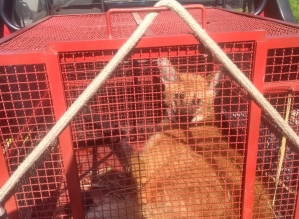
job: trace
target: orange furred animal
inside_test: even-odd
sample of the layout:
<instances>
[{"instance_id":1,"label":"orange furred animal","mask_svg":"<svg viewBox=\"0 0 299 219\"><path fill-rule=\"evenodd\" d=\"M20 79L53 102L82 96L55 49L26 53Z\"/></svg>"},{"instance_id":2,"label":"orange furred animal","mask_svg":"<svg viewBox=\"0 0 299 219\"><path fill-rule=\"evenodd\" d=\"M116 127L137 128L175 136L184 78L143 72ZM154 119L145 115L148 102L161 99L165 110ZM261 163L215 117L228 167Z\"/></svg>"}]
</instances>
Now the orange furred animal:
<instances>
[{"instance_id":1,"label":"orange furred animal","mask_svg":"<svg viewBox=\"0 0 299 219\"><path fill-rule=\"evenodd\" d=\"M169 125L163 125L163 130L151 136L140 154L134 153L131 158L131 169L138 188L138 200L142 207L143 218L160 219L169 218L173 219L192 218L240 218L242 195L242 171L244 157L235 146L229 144L229 139L223 136L219 127L208 123L214 120L214 100L216 93L216 88L221 78L221 72L204 77L196 73L180 73L172 66L167 58L162 58L157 61L162 74L162 80L165 86L164 99L167 109L168 116L171 121ZM275 218L271 207L271 201L261 185L257 184L255 188L254 205L262 206L266 210L262 212L254 212L254 218ZM186 124L181 125L182 121Z\"/></svg>"}]
</instances>

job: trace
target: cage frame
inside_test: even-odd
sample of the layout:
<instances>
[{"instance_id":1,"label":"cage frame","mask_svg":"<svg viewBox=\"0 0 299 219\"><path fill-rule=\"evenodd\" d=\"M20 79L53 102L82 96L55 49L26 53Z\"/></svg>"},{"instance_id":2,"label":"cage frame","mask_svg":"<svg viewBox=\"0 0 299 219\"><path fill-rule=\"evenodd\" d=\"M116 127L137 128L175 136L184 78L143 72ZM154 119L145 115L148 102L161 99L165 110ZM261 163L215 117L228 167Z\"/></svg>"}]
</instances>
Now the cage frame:
<instances>
[{"instance_id":1,"label":"cage frame","mask_svg":"<svg viewBox=\"0 0 299 219\"><path fill-rule=\"evenodd\" d=\"M60 118L67 109L67 105L59 63L58 56L59 52L81 52L95 50L108 50L119 49L127 39L117 39L113 38L88 41L48 42L44 51L25 52L10 52L0 53L0 65L33 64L46 64L47 73L49 80L50 89L56 121ZM255 45L252 70L253 74L252 82L257 87L260 92L264 92L278 85L272 82L268 83L264 83L263 79L265 74L267 51L271 49L299 47L299 35L288 35L276 37L267 37L265 30L258 30L254 31L231 32L215 33L208 33L216 43L221 43L253 41ZM261 118L261 109L250 99L249 109L248 134L247 132L244 178L242 193L243 198L241 216L243 218L252 218L252 208L248 207L253 205L253 190L255 179L259 131L261 120L255 118ZM74 219L84 218L83 210L81 203L76 201L81 198L80 191L80 186L75 156L72 144L72 139L70 125L59 136L60 142L64 142L64 147L61 147L62 155L65 171L71 173L66 175L72 213ZM201 43L191 34L184 34L172 36L149 36L145 35L139 42L135 48L142 48L166 46L192 45ZM9 176L1 147L0 149L0 172L4 174L0 179L0 186L10 177ZM53 16L50 16L13 34L0 40L0 44L5 42L48 19ZM13 194L5 205L8 214L19 211ZM282 86L287 86L294 91L299 91L299 81L290 82L282 82ZM297 190L297 197L295 214L295 218L299 217L299 199ZM254 147L248 149L249 145L257 145ZM284 22L278 22L274 20L276 23L291 24ZM14 218L18 218L18 214L14 214ZM266 18L260 18L258 19L273 20ZM252 15L245 15L248 16L256 17Z\"/></svg>"}]
</instances>

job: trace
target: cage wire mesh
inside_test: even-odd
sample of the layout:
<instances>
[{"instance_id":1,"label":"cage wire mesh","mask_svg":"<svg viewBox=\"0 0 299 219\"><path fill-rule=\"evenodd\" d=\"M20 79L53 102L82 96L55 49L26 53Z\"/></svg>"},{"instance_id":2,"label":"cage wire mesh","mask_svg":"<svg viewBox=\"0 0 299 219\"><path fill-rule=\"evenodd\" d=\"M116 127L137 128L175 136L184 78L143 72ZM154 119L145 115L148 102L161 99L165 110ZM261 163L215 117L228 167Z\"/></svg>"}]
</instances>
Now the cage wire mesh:
<instances>
[{"instance_id":1,"label":"cage wire mesh","mask_svg":"<svg viewBox=\"0 0 299 219\"><path fill-rule=\"evenodd\" d=\"M294 218L295 214L298 185L298 154L287 143L281 171L279 178L279 182L276 193L275 192L275 186L277 173L279 168L280 154L280 150L282 143L282 134L278 132L273 132L273 125L264 114L262 121L260 130L258 158L257 159L258 164L257 167L257 175L262 181L267 182L267 187L266 191L274 198L274 194L275 194L275 200L273 210L275 211L277 218ZM272 94L266 96L272 105L273 104L280 114L284 117L286 113L288 94ZM297 124L298 126L297 116L298 98L297 93L292 95L292 101L289 122L292 128L297 131ZM260 207L259 212L264 210Z\"/></svg>"},{"instance_id":2,"label":"cage wire mesh","mask_svg":"<svg viewBox=\"0 0 299 219\"><path fill-rule=\"evenodd\" d=\"M71 124L72 135L80 179L83 206L86 218L141 218L145 216L153 218L168 217L240 217L243 167L246 147L246 138L249 100L245 91L227 76L222 77L218 96L215 100L215 116L209 122L216 124L215 118L220 116L222 122L216 126L204 122L203 127L191 125L181 114L176 127L170 124L165 94L167 86L163 80L156 58L150 58L154 54L161 57L167 56L179 75L197 76L192 79L187 79L187 86L206 89L197 78L209 79L209 74L217 70L217 64L209 52L202 45L167 47L134 50L123 62ZM1 124L2 148L11 174L40 140L54 122L53 110L44 65L2 67L1 84ZM64 218L71 214L58 142L40 160L18 184L15 195L22 218ZM254 205L254 218L271 218L275 210L276 217L286 217L294 215L298 176L297 172L298 157L288 146L274 210L266 206L272 201L267 196L273 193L273 178L277 170L279 139L262 123L260 134L258 161L259 178L255 187L259 191L261 181L267 181L265 204ZM59 57L67 104L71 104L109 60L116 51L94 51L90 52L60 53ZM225 43L220 45L229 56L246 75L251 79L254 43ZM186 91L186 86L179 84L172 91L174 100L183 103L186 97L191 99L189 107L198 110L198 103L209 97L203 96L201 101L196 98L196 90ZM286 97L282 95L275 95L268 100L284 115ZM297 99L294 95L291 114L291 125L297 128ZM149 167L137 160L132 151L137 151ZM161 165L161 159L169 162ZM217 191L217 195L211 195L211 191ZM183 200L182 196L195 201ZM144 177L149 181L143 183ZM188 96L190 91L194 96ZM178 104L183 109L184 104ZM192 151L185 150L192 147ZM292 57L293 63L296 58Z\"/></svg>"},{"instance_id":3,"label":"cage wire mesh","mask_svg":"<svg viewBox=\"0 0 299 219\"><path fill-rule=\"evenodd\" d=\"M265 82L276 82L291 81L298 80L299 64L299 48L297 47L295 48L294 48L272 49L268 50L267 60L267 64L265 76Z\"/></svg>"},{"instance_id":4,"label":"cage wire mesh","mask_svg":"<svg viewBox=\"0 0 299 219\"><path fill-rule=\"evenodd\" d=\"M80 181L81 197L85 218L239 218L241 214L243 180L248 128L249 102L248 93L225 74L217 83L216 77L219 64L202 45L177 46L134 49L70 124L72 139ZM49 87L45 64L0 66L0 140L9 174L13 172L55 123L52 99ZM254 189L253 218L294 218L298 187L298 155L287 142L285 154L274 202L272 206L282 138L281 132L274 132L273 124L263 114L259 134L256 177ZM20 218L71 218L71 211L67 187L60 149L64 145L57 141L20 181L16 187L15 196ZM93 40L107 37L104 15L89 15L53 17L0 45L0 51L42 51L47 41ZM69 107L115 54L117 50L58 52L59 63L67 106ZM299 33L297 28L267 20L262 20L216 9L207 9L207 30L212 33L265 29L269 37ZM299 48L294 48L268 49L265 77L265 83L294 82L298 80ZM255 41L218 44L249 79L253 79ZM192 31L172 12L161 12L149 29L153 35L164 35L187 34ZM129 37L137 25L131 14L112 14L112 38ZM286 113L289 93L276 91L265 95L283 117ZM291 104L289 124L298 133L299 104L298 93L291 93ZM189 10L200 24L202 10ZM51 26L58 26L51 36L47 33ZM175 20L173 26L166 25L165 20ZM157 58L164 58L164 68ZM144 18L146 13L140 12L140 19ZM200 123L191 123L195 117ZM213 92L209 89L214 82ZM35 32L41 33L37 39Z\"/></svg>"},{"instance_id":5,"label":"cage wire mesh","mask_svg":"<svg viewBox=\"0 0 299 219\"><path fill-rule=\"evenodd\" d=\"M267 115L263 115L259 135L260 135L259 139L257 165L257 175L259 179L267 184L266 190L268 194L275 195L273 210L275 211L277 218L294 218L296 206L298 186L298 153L287 142L285 150L285 154L283 158L280 157L282 142L282 135L279 131L274 133L275 127L272 122L268 119ZM298 80L299 49L295 47L296 48L268 49L265 77L265 83L278 82L289 82ZM285 119L289 102L290 107L288 122L295 132L298 133L298 118L299 101L297 92L292 92L289 86L279 87L278 83L276 88L268 91L265 96L281 115ZM279 163L282 158L283 160L277 188L275 193L275 186L277 174L279 167ZM264 211L261 207L258 211Z\"/></svg>"},{"instance_id":6,"label":"cage wire mesh","mask_svg":"<svg viewBox=\"0 0 299 219\"><path fill-rule=\"evenodd\" d=\"M3 66L0 67L0 116L0 121L1 145L7 167L10 175L12 174L34 148L43 138L50 128L55 122L45 65L41 64L27 65ZM53 146L49 148L39 160L39 161L32 166L26 175L24 175L15 188L15 197L19 212L20 218L48 218L53 214L53 210L57 207L57 201L60 193L67 192L60 189L64 176L64 171L60 149L57 141Z\"/></svg>"},{"instance_id":7,"label":"cage wire mesh","mask_svg":"<svg viewBox=\"0 0 299 219\"><path fill-rule=\"evenodd\" d=\"M166 47L135 49L121 64L82 111L71 123L72 136L75 149L84 208L86 218L154 218L211 217L226 218L240 217L243 168L246 148L246 138L249 100L245 91L228 77L224 76L216 89L219 96L211 99L206 89L219 67L210 53L201 45ZM64 53L59 54L60 66L68 106L72 103L115 53L115 51L99 51ZM223 49L245 74L251 79L254 45L253 41L244 43L224 43L220 45ZM174 82L175 88L170 88L157 61L157 57L166 57L176 70L175 75L182 80ZM172 126L169 111L173 106L167 102L167 94L177 106L177 124ZM193 124L188 120L201 112L204 120L201 126ZM222 114L221 123L217 123L216 118ZM268 202L260 199L254 203ZM210 107L215 101L215 110ZM274 215L270 210L269 219Z\"/></svg>"},{"instance_id":8,"label":"cage wire mesh","mask_svg":"<svg viewBox=\"0 0 299 219\"><path fill-rule=\"evenodd\" d=\"M195 116L201 106L209 102L209 96L201 91L207 89L203 82L208 83L212 75L219 67L210 53L201 45L190 46L166 47L135 49L122 63L82 111L71 123L72 136L81 188L82 203L86 218L159 218L206 217L231 218L240 217L244 161L246 149L246 139L249 101L247 92L227 76L223 76L219 87L215 88L218 94L213 100L215 109L213 117L209 117L209 110L200 109L208 119L200 126L190 123L189 119ZM23 66L1 66L1 136L2 148L10 174L12 173L55 122L45 66L39 64ZM281 136L274 132L264 116L260 131L257 174L254 203L254 218L294 218L298 179L298 155L287 146L274 207L271 205L278 164ZM57 141L32 168L17 185L15 195L21 218L68 218L71 214L60 149L61 145ZM60 65L67 104L70 105L117 51L100 51L59 53ZM297 70L295 66L298 61L297 48L269 50L266 77L266 82L289 80L297 80ZM254 48L254 42L224 43L220 45L237 66L251 79ZM176 81L177 86L170 89L163 77L163 68L158 66L157 57L167 57L176 74L187 86ZM286 109L286 94L273 94L266 97L284 117ZM292 97L290 124L296 131L298 124L298 97L295 93ZM170 121L173 103L168 104L166 92L170 90L171 97L177 106L177 125L172 125ZM291 76L285 76L286 69ZM284 68L275 68L283 64Z\"/></svg>"},{"instance_id":9,"label":"cage wire mesh","mask_svg":"<svg viewBox=\"0 0 299 219\"><path fill-rule=\"evenodd\" d=\"M85 14L81 15L69 15L53 16L37 25L5 42L0 44L0 52L40 51L44 51L47 43L52 42L82 41L91 40L104 39L108 37L105 14ZM278 37L276 36L297 35L299 32L299 28L269 20L263 20L258 18L246 16L242 14L237 14L231 11L226 11L214 8L206 8L207 20L206 28L209 33L214 33L237 32L248 31L265 30L267 36ZM148 30L154 36L163 36L187 34L193 34L189 27L172 11L160 12L153 23L150 26ZM112 38L129 38L138 25L136 23L132 14L124 13L111 13ZM188 12L201 24L201 9L188 9ZM142 20L147 13L141 11L138 15ZM166 21L172 21L172 25L168 25ZM49 29L54 29L50 35ZM37 33L39 37L36 37Z\"/></svg>"}]
</instances>

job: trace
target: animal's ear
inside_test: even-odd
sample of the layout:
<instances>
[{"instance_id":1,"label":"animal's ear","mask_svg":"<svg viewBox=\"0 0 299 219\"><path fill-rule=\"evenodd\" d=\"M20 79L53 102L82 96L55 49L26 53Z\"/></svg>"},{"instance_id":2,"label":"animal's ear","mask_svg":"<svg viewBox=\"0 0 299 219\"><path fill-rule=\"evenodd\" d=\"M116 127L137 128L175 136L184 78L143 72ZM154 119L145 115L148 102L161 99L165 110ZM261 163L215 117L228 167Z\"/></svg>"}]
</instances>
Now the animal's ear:
<instances>
[{"instance_id":1,"label":"animal's ear","mask_svg":"<svg viewBox=\"0 0 299 219\"><path fill-rule=\"evenodd\" d=\"M179 76L177 71L176 69L170 62L167 58L158 58L157 63L158 66L160 70L162 75L162 79L163 83L176 82L179 80Z\"/></svg>"},{"instance_id":2,"label":"animal's ear","mask_svg":"<svg viewBox=\"0 0 299 219\"><path fill-rule=\"evenodd\" d=\"M213 93L213 96L216 96L218 94L219 90L219 89L216 88L220 85L223 75L223 67L221 67L215 74L211 74L211 77L209 74L208 79L210 78L209 91Z\"/></svg>"}]
</instances>

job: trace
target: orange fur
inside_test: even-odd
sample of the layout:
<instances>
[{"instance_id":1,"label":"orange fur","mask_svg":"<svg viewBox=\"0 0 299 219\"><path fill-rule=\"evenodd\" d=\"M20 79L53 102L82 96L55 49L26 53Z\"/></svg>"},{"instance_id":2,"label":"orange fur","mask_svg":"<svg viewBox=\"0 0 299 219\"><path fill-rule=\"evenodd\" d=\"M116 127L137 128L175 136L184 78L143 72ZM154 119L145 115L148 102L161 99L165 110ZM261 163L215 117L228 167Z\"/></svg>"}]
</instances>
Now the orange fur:
<instances>
[{"instance_id":1,"label":"orange fur","mask_svg":"<svg viewBox=\"0 0 299 219\"><path fill-rule=\"evenodd\" d=\"M196 74L185 73L180 75L178 82L165 83L164 102L165 100L166 105L175 109L179 115L186 114L194 117L199 116L200 118L204 118L209 120L213 119L212 115L214 115L213 111L212 102L210 102L214 100L212 92L204 92L208 89L209 85L203 76ZM174 100L177 93L180 93L182 96L181 100L174 103ZM196 104L196 100L200 100L200 103Z\"/></svg>"},{"instance_id":2,"label":"orange fur","mask_svg":"<svg viewBox=\"0 0 299 219\"><path fill-rule=\"evenodd\" d=\"M215 126L198 126L192 127L187 130L177 129L170 129L154 135L147 142L143 151L139 155L135 154L131 159L133 176L136 180L139 190L139 199L143 207L143 212L144 218L200 218L204 217L215 218L239 218L240 205L241 201L243 156L235 149L230 147L226 139L222 137L219 128ZM262 206L266 211L260 212L255 212L254 218L275 218L270 207L271 201L267 196L262 185L258 182L255 187L254 206Z\"/></svg>"},{"instance_id":3,"label":"orange fur","mask_svg":"<svg viewBox=\"0 0 299 219\"><path fill-rule=\"evenodd\" d=\"M133 153L131 160L131 170L139 191L138 197L143 209L143 218L172 218L239 218L242 199L242 178L243 156L239 151L228 144L228 139L222 136L220 129L216 126L192 123L188 125L183 129L170 124L165 126L163 131L154 135L147 141L143 150L140 154ZM178 73L173 67L169 66L169 61L164 59L160 63L165 89L164 97L166 103L176 115L182 116L179 108L187 108L184 113L190 113L194 117L198 116L200 121L214 121L214 114L213 105L216 83L211 79L213 86L203 77L197 74ZM258 183L255 187L255 193L254 205L265 207L265 212L254 212L254 218L275 218L270 207L270 198L265 195L264 187ZM173 74L171 78L164 75L168 72ZM201 100L199 105L194 104L197 99ZM177 94L181 95L179 99Z\"/></svg>"}]
</instances>

